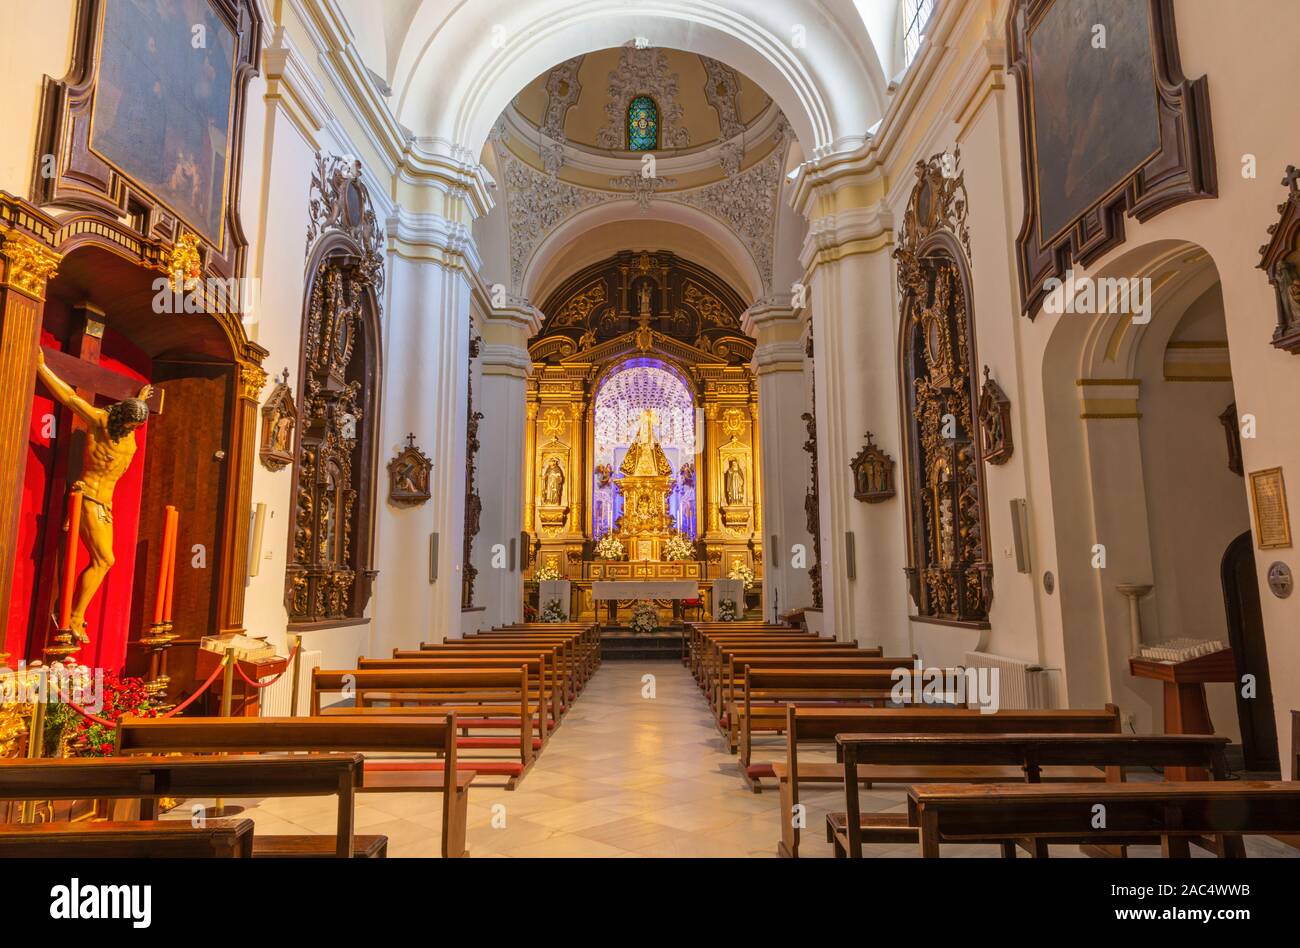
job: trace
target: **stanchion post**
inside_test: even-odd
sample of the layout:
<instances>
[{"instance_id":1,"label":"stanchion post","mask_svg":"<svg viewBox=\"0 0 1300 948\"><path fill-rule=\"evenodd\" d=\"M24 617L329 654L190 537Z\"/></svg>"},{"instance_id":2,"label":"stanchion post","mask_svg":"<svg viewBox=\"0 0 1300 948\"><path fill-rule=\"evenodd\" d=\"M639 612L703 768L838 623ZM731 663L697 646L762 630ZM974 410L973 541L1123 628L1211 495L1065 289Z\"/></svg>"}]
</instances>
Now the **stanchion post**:
<instances>
[{"instance_id":1,"label":"stanchion post","mask_svg":"<svg viewBox=\"0 0 1300 948\"><path fill-rule=\"evenodd\" d=\"M299 701L300 674L302 643L302 634L297 634L294 638L293 647L294 651L290 674L292 675L291 690L291 717L296 717L298 713Z\"/></svg>"},{"instance_id":2,"label":"stanchion post","mask_svg":"<svg viewBox=\"0 0 1300 948\"><path fill-rule=\"evenodd\" d=\"M37 759L44 756L44 726L48 695L48 668L42 667L37 670L38 680L30 727L28 735L27 759ZM20 810L19 822L22 824L35 823L35 815L36 801L23 801Z\"/></svg>"},{"instance_id":3,"label":"stanchion post","mask_svg":"<svg viewBox=\"0 0 1300 948\"><path fill-rule=\"evenodd\" d=\"M231 717L233 693L233 682L236 660L234 647L227 647L225 654L225 666L223 672L223 684L220 713L221 718ZM224 798L216 798L213 812L214 818L222 818L225 814Z\"/></svg>"}]
</instances>

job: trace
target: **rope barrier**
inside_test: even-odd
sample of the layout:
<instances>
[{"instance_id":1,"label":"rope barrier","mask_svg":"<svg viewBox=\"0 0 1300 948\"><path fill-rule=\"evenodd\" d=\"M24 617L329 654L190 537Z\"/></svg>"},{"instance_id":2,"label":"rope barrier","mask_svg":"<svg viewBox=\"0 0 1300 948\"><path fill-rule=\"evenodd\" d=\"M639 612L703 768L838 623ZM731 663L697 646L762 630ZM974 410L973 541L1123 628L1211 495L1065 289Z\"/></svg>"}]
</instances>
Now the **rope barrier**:
<instances>
[{"instance_id":1,"label":"rope barrier","mask_svg":"<svg viewBox=\"0 0 1300 948\"><path fill-rule=\"evenodd\" d=\"M186 708L196 700L213 684L225 665L224 657L213 673L205 683L180 705L159 717L168 719ZM67 706L83 718L95 724L108 728L116 728L118 723L93 714L72 702L66 702Z\"/></svg>"},{"instance_id":2,"label":"rope barrier","mask_svg":"<svg viewBox=\"0 0 1300 948\"><path fill-rule=\"evenodd\" d=\"M115 728L116 723L97 716L89 712L72 702L67 702L67 706L83 718L93 723L104 727Z\"/></svg>"},{"instance_id":3,"label":"rope barrier","mask_svg":"<svg viewBox=\"0 0 1300 948\"><path fill-rule=\"evenodd\" d=\"M224 669L227 660L224 656L210 676L199 689L183 702L159 717L170 718L180 713L211 687L214 682Z\"/></svg>"},{"instance_id":4,"label":"rope barrier","mask_svg":"<svg viewBox=\"0 0 1300 948\"><path fill-rule=\"evenodd\" d=\"M286 667L272 678L263 682L252 680L243 670L237 661L235 665L235 670L245 683L251 687L260 690L274 685L293 667L293 663L301 646L301 639L288 657Z\"/></svg>"}]
</instances>

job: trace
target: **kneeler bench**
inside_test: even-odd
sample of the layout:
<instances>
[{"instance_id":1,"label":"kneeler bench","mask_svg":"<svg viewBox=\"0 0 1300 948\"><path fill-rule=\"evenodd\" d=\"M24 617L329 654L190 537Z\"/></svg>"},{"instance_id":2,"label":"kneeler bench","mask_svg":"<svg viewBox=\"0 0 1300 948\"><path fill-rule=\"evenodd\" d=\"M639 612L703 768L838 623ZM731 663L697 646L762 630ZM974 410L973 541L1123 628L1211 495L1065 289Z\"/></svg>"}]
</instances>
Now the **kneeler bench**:
<instances>
[{"instance_id":1,"label":"kneeler bench","mask_svg":"<svg viewBox=\"0 0 1300 948\"><path fill-rule=\"evenodd\" d=\"M323 720L339 720L332 714L321 714L323 695L353 693L359 708L333 708L342 716L368 720L379 718L412 721L431 721L450 714L455 717L458 732L462 715L480 719L489 715L514 719L516 736L496 741L490 738L452 738L458 749L488 749L513 751L512 756L461 758L464 765L483 775L504 775L506 789L513 789L529 768L541 743L533 740L532 721L545 713L545 706L537 704L535 694L530 694L528 666L522 661L510 667L462 669L418 668L334 670L314 669L312 683L311 710ZM417 702L421 708L366 707L372 695L381 693L392 701ZM433 714L394 713L420 711L427 707ZM422 768L436 772L439 767L426 763Z\"/></svg>"},{"instance_id":2,"label":"kneeler bench","mask_svg":"<svg viewBox=\"0 0 1300 948\"><path fill-rule=\"evenodd\" d=\"M1037 844L1038 854L1046 856L1048 843L1076 843L1083 838L1093 844L1114 843L1139 834L1159 837L1164 857L1188 858L1191 841L1210 849L1204 838L1214 837L1220 854L1233 859L1246 856L1241 835L1273 835L1300 832L1300 781L1182 781L1148 783L1108 783L1103 785L1055 784L936 785L910 789L908 819L918 832L922 857L938 858L941 842L962 842L989 834L1028 837ZM1105 807L1106 827L1093 826L1097 805Z\"/></svg>"},{"instance_id":3,"label":"kneeler bench","mask_svg":"<svg viewBox=\"0 0 1300 948\"><path fill-rule=\"evenodd\" d=\"M416 716L352 716L265 718L150 718L124 717L119 724L117 739L118 754L221 753L234 755L306 752L419 755L396 761L364 759L357 792L432 792L442 794L442 854L445 859L468 856L465 846L468 791L476 772L458 767L455 714ZM257 788L243 795L228 791L222 796L268 796ZM270 758L258 756L251 760L297 761L298 757ZM251 759L238 756L223 759L232 762ZM303 793L282 792L281 796L299 796ZM375 851L368 843L363 851Z\"/></svg>"},{"instance_id":4,"label":"kneeler bench","mask_svg":"<svg viewBox=\"0 0 1300 948\"><path fill-rule=\"evenodd\" d=\"M845 786L846 812L827 815L827 838L835 847L836 855L860 858L863 842L888 843L916 841L920 826L910 815L904 822L897 813L860 813L857 789L861 783L880 779L879 772L895 770L901 773L920 768L930 778L928 786L1031 786L1080 788L1095 798L1122 784L1123 768L1135 766L1168 767L1203 766L1221 780L1228 774L1223 754L1228 738L1209 735L1184 735L937 733L929 734L839 735L836 740L843 763L840 777ZM983 832L966 835L965 842L997 843L1006 857L1014 858L1016 843L1036 856L1046 856L1046 841L1035 834L1006 830L990 821ZM1155 843L1158 839L1146 828L1135 825L1103 839L1100 835L1081 833L1057 840L1086 846L1101 842L1123 846ZM959 783L945 784L932 778L944 769L960 772ZM1081 772L1095 775L1088 783L1071 780L1071 774ZM941 760L949 763L937 766L925 762ZM1019 778L1020 784L1004 783Z\"/></svg>"},{"instance_id":5,"label":"kneeler bench","mask_svg":"<svg viewBox=\"0 0 1300 948\"><path fill-rule=\"evenodd\" d=\"M845 772L838 764L803 761L800 749L810 745L835 746L837 736L863 735L974 734L1049 734L1053 733L1118 734L1121 728L1118 708L1059 710L1011 710L985 714L972 709L922 705L897 708L834 707L790 705L785 709L786 761L751 765L751 781L757 783L759 767L778 777L781 823L779 854L790 858L798 855L801 832L791 817L799 800L799 788L803 783L843 784ZM926 756L896 759L878 758L858 765L859 783L869 787L875 782L912 782L970 780L976 776L976 767L957 767L964 761ZM985 779L1021 780L1020 757L1015 763L982 761ZM1053 768L1047 779L1067 777L1073 772L1085 778L1101 779L1100 771L1090 768L1080 769L1067 766ZM874 842L897 842L896 821L888 813Z\"/></svg>"},{"instance_id":6,"label":"kneeler bench","mask_svg":"<svg viewBox=\"0 0 1300 948\"><path fill-rule=\"evenodd\" d=\"M54 800L88 798L139 802L142 828L188 826L189 820L157 822L157 800L162 797L189 798L338 796L338 815L336 835L253 836L249 843L254 857L309 856L359 856L380 857L386 854L387 840L385 836L357 836L353 834L355 793L361 789L364 758L359 754L313 754L294 757L264 756L213 757L189 756L13 760L0 765L0 800Z\"/></svg>"},{"instance_id":7,"label":"kneeler bench","mask_svg":"<svg viewBox=\"0 0 1300 948\"><path fill-rule=\"evenodd\" d=\"M154 822L126 821L29 824L0 824L0 859L51 859L232 858L247 858L254 855L254 823L250 819L237 820L214 820L199 828L192 827L188 821Z\"/></svg>"}]
</instances>

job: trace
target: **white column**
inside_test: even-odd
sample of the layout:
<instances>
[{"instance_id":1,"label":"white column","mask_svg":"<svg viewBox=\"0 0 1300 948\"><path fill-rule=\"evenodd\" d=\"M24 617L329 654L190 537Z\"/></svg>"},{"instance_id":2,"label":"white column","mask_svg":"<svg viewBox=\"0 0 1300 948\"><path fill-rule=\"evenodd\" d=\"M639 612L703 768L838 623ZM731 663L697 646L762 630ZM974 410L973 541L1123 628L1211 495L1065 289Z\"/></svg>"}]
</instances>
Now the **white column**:
<instances>
[{"instance_id":1,"label":"white column","mask_svg":"<svg viewBox=\"0 0 1300 948\"><path fill-rule=\"evenodd\" d=\"M388 655L393 647L414 648L421 642L459 634L461 611L461 563L463 542L466 417L465 393L468 382L471 279L467 271L474 250L466 229L442 220L439 227L404 215L390 223L389 231L403 252L393 255L385 330L384 391L381 421L379 507L376 562L379 573L374 595L371 655ZM432 461L432 500L416 507L396 507L387 502L387 463L404 444L408 433L415 433L416 443ZM431 579L431 535L436 535L436 579ZM460 238L448 246L434 242L439 233Z\"/></svg>"},{"instance_id":2,"label":"white column","mask_svg":"<svg viewBox=\"0 0 1300 948\"><path fill-rule=\"evenodd\" d=\"M804 501L810 481L810 457L803 449L807 432L801 416L806 409L804 351L800 340L802 325L787 299L769 298L753 305L741 319L746 332L758 341L752 365L758 379L764 543L767 556L764 566L764 616L771 619L775 607L781 612L814 605L808 569L814 564L812 539L808 532ZM795 558L795 546L802 546L803 556Z\"/></svg>"},{"instance_id":3,"label":"white column","mask_svg":"<svg viewBox=\"0 0 1300 948\"><path fill-rule=\"evenodd\" d=\"M905 573L905 522L901 478L902 435L900 430L894 266L889 251L890 213L878 205L813 221L803 253L804 267L812 274L809 298L813 322L824 613L827 626L838 638L883 647L887 654L908 654L911 650ZM850 463L865 444L868 430L898 465L898 496L883 503L869 505L855 500ZM847 553L849 533L854 545L854 578L850 580Z\"/></svg>"},{"instance_id":4,"label":"white column","mask_svg":"<svg viewBox=\"0 0 1300 948\"><path fill-rule=\"evenodd\" d=\"M531 365L526 348L516 344L484 342L481 359L482 377L481 395L476 393L476 408L484 414L479 430L478 483L482 504L481 529L474 548L474 562L478 570L475 604L486 608L485 628L522 620L523 586L519 540L523 524L523 485L526 403L526 379ZM512 542L515 555L510 556Z\"/></svg>"}]
</instances>

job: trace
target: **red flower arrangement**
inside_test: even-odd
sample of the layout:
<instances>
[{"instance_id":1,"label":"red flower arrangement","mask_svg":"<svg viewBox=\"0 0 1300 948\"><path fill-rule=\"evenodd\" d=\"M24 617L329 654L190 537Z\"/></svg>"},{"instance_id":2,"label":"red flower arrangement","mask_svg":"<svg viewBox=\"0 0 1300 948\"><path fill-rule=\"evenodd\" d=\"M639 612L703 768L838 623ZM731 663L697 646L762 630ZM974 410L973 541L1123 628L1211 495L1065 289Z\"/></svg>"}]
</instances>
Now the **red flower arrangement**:
<instances>
[{"instance_id":1,"label":"red flower arrangement","mask_svg":"<svg viewBox=\"0 0 1300 948\"><path fill-rule=\"evenodd\" d=\"M157 717L157 711L140 678L121 678L106 671L102 686L102 708L97 712L89 708L84 709L94 717L84 717L71 708L63 708L64 727L70 730L68 737L69 752L76 757L101 757L112 756L115 744L117 722L126 714L141 717Z\"/></svg>"}]
</instances>

